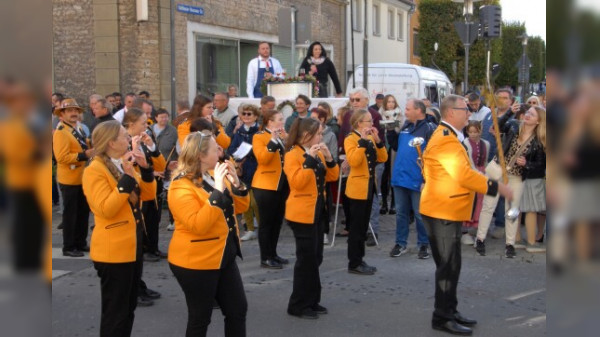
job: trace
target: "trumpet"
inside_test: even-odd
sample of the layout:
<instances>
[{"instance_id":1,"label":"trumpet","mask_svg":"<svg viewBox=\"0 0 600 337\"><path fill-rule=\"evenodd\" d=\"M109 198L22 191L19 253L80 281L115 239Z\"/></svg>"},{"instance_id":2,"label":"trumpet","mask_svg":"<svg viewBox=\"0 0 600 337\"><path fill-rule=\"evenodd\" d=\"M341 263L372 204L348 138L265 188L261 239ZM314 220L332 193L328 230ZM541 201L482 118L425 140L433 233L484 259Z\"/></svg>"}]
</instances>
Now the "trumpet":
<instances>
[{"instance_id":1,"label":"trumpet","mask_svg":"<svg viewBox=\"0 0 600 337\"><path fill-rule=\"evenodd\" d=\"M424 138L420 137L415 137L409 141L408 145L412 147L417 148L416 149L418 153L417 163L420 168L421 168L421 172L424 178L423 167L423 158L421 146L424 142Z\"/></svg>"}]
</instances>

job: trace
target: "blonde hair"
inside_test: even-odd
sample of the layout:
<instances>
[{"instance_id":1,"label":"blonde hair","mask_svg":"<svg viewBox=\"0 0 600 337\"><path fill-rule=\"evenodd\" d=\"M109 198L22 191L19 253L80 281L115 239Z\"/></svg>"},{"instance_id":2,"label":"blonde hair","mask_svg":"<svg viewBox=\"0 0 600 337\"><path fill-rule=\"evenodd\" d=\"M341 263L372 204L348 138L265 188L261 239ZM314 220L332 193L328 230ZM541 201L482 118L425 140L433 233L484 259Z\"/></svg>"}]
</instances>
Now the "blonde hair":
<instances>
[{"instance_id":1,"label":"blonde hair","mask_svg":"<svg viewBox=\"0 0 600 337\"><path fill-rule=\"evenodd\" d=\"M178 165L173 174L174 179L175 178L183 176L192 180L200 178L202 174L200 156L207 154L210 144L210 138L212 138L212 133L208 130L202 130L204 131L192 132L186 137L181 150L178 160Z\"/></svg>"},{"instance_id":2,"label":"blonde hair","mask_svg":"<svg viewBox=\"0 0 600 337\"><path fill-rule=\"evenodd\" d=\"M92 133L92 142L94 146L95 154L100 155L106 154L109 146L109 142L117 139L121 130L122 126L117 120L112 120L100 123L95 127Z\"/></svg>"},{"instance_id":3,"label":"blonde hair","mask_svg":"<svg viewBox=\"0 0 600 337\"><path fill-rule=\"evenodd\" d=\"M364 109L360 109L355 111L354 112L350 118L350 123L353 129L357 129L358 128L358 124L362 119L365 115L369 114L370 113L366 110Z\"/></svg>"},{"instance_id":4,"label":"blonde hair","mask_svg":"<svg viewBox=\"0 0 600 337\"><path fill-rule=\"evenodd\" d=\"M536 127L535 134L536 132L536 136L545 149L546 147L546 110L542 107L539 105L535 106L531 107L534 108L538 115L539 123Z\"/></svg>"}]
</instances>

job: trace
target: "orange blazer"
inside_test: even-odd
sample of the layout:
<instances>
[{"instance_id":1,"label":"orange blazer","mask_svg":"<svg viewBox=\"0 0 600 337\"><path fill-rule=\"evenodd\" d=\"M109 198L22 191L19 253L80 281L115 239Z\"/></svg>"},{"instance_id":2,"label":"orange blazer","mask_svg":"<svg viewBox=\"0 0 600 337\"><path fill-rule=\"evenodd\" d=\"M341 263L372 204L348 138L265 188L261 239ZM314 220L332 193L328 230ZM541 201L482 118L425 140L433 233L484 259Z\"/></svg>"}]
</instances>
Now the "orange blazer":
<instances>
[{"instance_id":1,"label":"orange blazer","mask_svg":"<svg viewBox=\"0 0 600 337\"><path fill-rule=\"evenodd\" d=\"M4 175L4 183L12 190L30 190L36 188L35 184L35 180L31 179L35 172L38 165L37 160L34 155L39 145L36 143L36 139L27 124L25 118L14 116L10 116L0 123L0 155L3 159Z\"/></svg>"},{"instance_id":2,"label":"orange blazer","mask_svg":"<svg viewBox=\"0 0 600 337\"><path fill-rule=\"evenodd\" d=\"M118 183L100 158L96 157L84 171L83 176L83 190L91 210L94 215L95 225L91 238L90 251L90 257L93 261L111 263L123 263L136 261L136 248L137 244L136 229L136 220L128 201L129 193L122 192L122 186L118 186ZM141 200L146 200L154 198L156 191L156 183L154 179L150 182L143 181L138 173L135 178L135 183L140 187L140 210L141 208Z\"/></svg>"},{"instance_id":3,"label":"orange blazer","mask_svg":"<svg viewBox=\"0 0 600 337\"><path fill-rule=\"evenodd\" d=\"M282 178L285 179L282 175L284 160L284 148L281 144L272 142L271 139L271 132L267 130L258 132L254 135L252 145L253 151L258 163L257 169L252 180L252 187L268 190L276 191Z\"/></svg>"},{"instance_id":4,"label":"orange blazer","mask_svg":"<svg viewBox=\"0 0 600 337\"><path fill-rule=\"evenodd\" d=\"M228 148L231 142L231 138L227 135L222 125L217 123L218 134L215 138L216 142L220 146L225 150ZM183 146L186 137L190 134L190 130L191 124L189 120L186 120L177 127L178 139L180 146Z\"/></svg>"},{"instance_id":5,"label":"orange blazer","mask_svg":"<svg viewBox=\"0 0 600 337\"><path fill-rule=\"evenodd\" d=\"M431 136L423 156L425 185L422 191L420 201L420 213L430 217L453 221L466 221L471 219L475 192L493 195L497 194L498 186L496 182L490 180L471 166L466 150L459 141L455 132L448 126L441 124Z\"/></svg>"},{"instance_id":6,"label":"orange blazer","mask_svg":"<svg viewBox=\"0 0 600 337\"><path fill-rule=\"evenodd\" d=\"M382 163L386 161L388 157L386 149L382 139L381 144L376 144L372 136L367 137L370 140L362 140L360 134L353 130L344 140L344 147L346 154L346 159L350 167L350 170L346 186L345 194L350 198L357 200L368 200L369 181L375 176L374 167L376 163ZM372 143L376 150L374 155L369 154L367 151L368 142Z\"/></svg>"},{"instance_id":7,"label":"orange blazer","mask_svg":"<svg viewBox=\"0 0 600 337\"><path fill-rule=\"evenodd\" d=\"M212 193L208 193L203 187L198 187L188 178L180 178L172 181L168 195L168 204L175 221L175 230L169 246L168 257L169 262L183 268L199 270L215 270L220 268L226 245L229 232L235 230L239 238L239 229L235 214L244 213L248 208L250 200L247 192L234 191L231 195L233 199L234 214L226 216L225 209L228 201L222 193L215 189ZM227 181L228 191L232 190L231 186Z\"/></svg>"},{"instance_id":8,"label":"orange blazer","mask_svg":"<svg viewBox=\"0 0 600 337\"><path fill-rule=\"evenodd\" d=\"M62 184L71 185L81 185L83 172L85 164L88 159L85 155L83 148L72 133L73 127L66 123L60 121L53 135L53 149L57 164L57 181ZM86 141L88 147L90 143Z\"/></svg>"},{"instance_id":9,"label":"orange blazer","mask_svg":"<svg viewBox=\"0 0 600 337\"><path fill-rule=\"evenodd\" d=\"M286 202L285 218L290 221L306 224L313 224L315 216L315 210L317 202L317 197L325 191L318 191L316 176L313 168L306 166L305 150L300 146L294 146L285 156L284 165L284 169L290 188L289 196ZM337 181L339 173L339 166L336 164L330 167L326 163L323 155L319 152L319 157L326 169L325 182Z\"/></svg>"}]
</instances>

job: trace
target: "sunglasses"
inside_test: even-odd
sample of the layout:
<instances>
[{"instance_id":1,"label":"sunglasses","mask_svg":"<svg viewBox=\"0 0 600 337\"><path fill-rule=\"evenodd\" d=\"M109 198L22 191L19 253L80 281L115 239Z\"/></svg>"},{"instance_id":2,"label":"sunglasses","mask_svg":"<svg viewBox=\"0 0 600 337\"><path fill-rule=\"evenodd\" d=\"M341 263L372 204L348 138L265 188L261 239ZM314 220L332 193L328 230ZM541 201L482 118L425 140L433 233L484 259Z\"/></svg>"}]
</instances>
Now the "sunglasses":
<instances>
[{"instance_id":1,"label":"sunglasses","mask_svg":"<svg viewBox=\"0 0 600 337\"><path fill-rule=\"evenodd\" d=\"M254 114L251 112L242 112L242 116L251 116Z\"/></svg>"},{"instance_id":2,"label":"sunglasses","mask_svg":"<svg viewBox=\"0 0 600 337\"><path fill-rule=\"evenodd\" d=\"M362 99L363 98L350 98L350 102L360 102Z\"/></svg>"}]
</instances>

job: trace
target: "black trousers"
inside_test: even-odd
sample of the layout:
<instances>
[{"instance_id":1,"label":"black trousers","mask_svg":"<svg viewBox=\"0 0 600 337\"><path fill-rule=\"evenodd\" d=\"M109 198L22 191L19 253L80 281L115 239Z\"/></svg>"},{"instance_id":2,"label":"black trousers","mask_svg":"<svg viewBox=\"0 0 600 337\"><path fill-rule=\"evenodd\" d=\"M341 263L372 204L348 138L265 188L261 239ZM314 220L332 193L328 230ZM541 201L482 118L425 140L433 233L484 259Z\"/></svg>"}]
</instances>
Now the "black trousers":
<instances>
[{"instance_id":1,"label":"black trousers","mask_svg":"<svg viewBox=\"0 0 600 337\"><path fill-rule=\"evenodd\" d=\"M162 201L161 193L160 195L158 192L155 200L144 201L142 204L142 213L144 216L144 221L147 235L145 235L143 240L144 252L154 252L158 251L159 233L159 226L161 217ZM162 192L162 180L157 180L157 191Z\"/></svg>"},{"instance_id":2,"label":"black trousers","mask_svg":"<svg viewBox=\"0 0 600 337\"><path fill-rule=\"evenodd\" d=\"M276 191L253 188L254 195L258 208L258 212L260 215L258 233L258 237L260 249L261 260L272 259L277 255L277 246L285 211L285 204L287 197L287 190Z\"/></svg>"},{"instance_id":3,"label":"black trousers","mask_svg":"<svg viewBox=\"0 0 600 337\"><path fill-rule=\"evenodd\" d=\"M462 235L461 230L462 222L460 222L438 219L422 215L423 221L428 233L429 240L433 258L436 264L435 281L435 301L433 317L434 321L442 323L446 321L454 319L454 314L457 310L457 287L459 279L461 267L461 247L460 240Z\"/></svg>"},{"instance_id":4,"label":"black trousers","mask_svg":"<svg viewBox=\"0 0 600 337\"><path fill-rule=\"evenodd\" d=\"M237 264L234 259L231 263L219 270L192 270L169 264L171 269L184 293L188 309L188 320L186 332L186 337L193 337L206 336L212 313L214 300L218 303L225 318L225 337L242 337L246 335L246 323L247 303L242 281Z\"/></svg>"},{"instance_id":5,"label":"black trousers","mask_svg":"<svg viewBox=\"0 0 600 337\"><path fill-rule=\"evenodd\" d=\"M348 268L355 268L363 262L363 258L365 255L365 244L373 200L372 194L367 200L359 200L348 198L350 207L352 210L352 216L346 220L349 225L348 248L347 254L349 261Z\"/></svg>"},{"instance_id":6,"label":"black trousers","mask_svg":"<svg viewBox=\"0 0 600 337\"><path fill-rule=\"evenodd\" d=\"M323 260L323 231L320 218L325 214L319 211L320 215L314 224L304 224L292 222L288 222L294 234L296 245L296 260L294 268L293 286L293 290L289 300L288 309L288 313L298 315L315 305L320 303L321 299L321 286L319 268Z\"/></svg>"},{"instance_id":7,"label":"black trousers","mask_svg":"<svg viewBox=\"0 0 600 337\"><path fill-rule=\"evenodd\" d=\"M46 231L45 222L38 200L34 192L30 190L9 190L8 194L11 205L11 213L12 233L11 231L13 254L13 266L16 271L38 271L42 266L43 257L42 249Z\"/></svg>"},{"instance_id":8,"label":"black trousers","mask_svg":"<svg viewBox=\"0 0 600 337\"><path fill-rule=\"evenodd\" d=\"M344 192L346 189L347 177L342 177L342 182L340 192L341 193L340 200L342 201L342 205L346 222L344 229L349 232L349 223L351 215L350 214L350 206L348 197L346 196Z\"/></svg>"},{"instance_id":9,"label":"black trousers","mask_svg":"<svg viewBox=\"0 0 600 337\"><path fill-rule=\"evenodd\" d=\"M62 217L63 229L63 251L71 251L76 249L85 247L88 233L89 215L90 209L85 196L83 192L82 185L67 185L59 183L63 199L63 205L64 205Z\"/></svg>"},{"instance_id":10,"label":"black trousers","mask_svg":"<svg viewBox=\"0 0 600 337\"><path fill-rule=\"evenodd\" d=\"M126 263L111 263L93 262L101 281L101 313L100 336L113 337L130 336L134 320L134 312L137 306L138 286L140 281L142 270L142 259L138 258L136 262Z\"/></svg>"}]
</instances>

